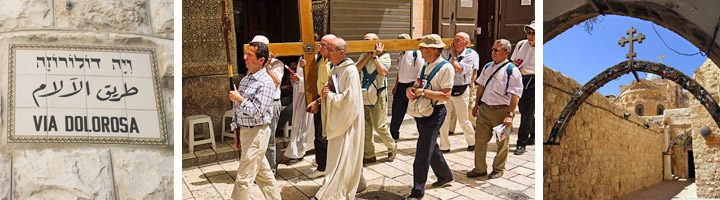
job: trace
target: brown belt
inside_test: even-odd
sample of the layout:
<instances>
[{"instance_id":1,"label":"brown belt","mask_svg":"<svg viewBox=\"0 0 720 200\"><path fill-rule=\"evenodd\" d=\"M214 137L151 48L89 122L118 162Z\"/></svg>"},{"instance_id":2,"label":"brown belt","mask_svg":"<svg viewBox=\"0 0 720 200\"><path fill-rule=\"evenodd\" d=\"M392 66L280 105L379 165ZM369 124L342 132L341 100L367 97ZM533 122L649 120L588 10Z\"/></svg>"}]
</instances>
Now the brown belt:
<instances>
[{"instance_id":1,"label":"brown belt","mask_svg":"<svg viewBox=\"0 0 720 200\"><path fill-rule=\"evenodd\" d=\"M489 105L487 106L491 109L496 109L507 108L510 106L506 105Z\"/></svg>"}]
</instances>

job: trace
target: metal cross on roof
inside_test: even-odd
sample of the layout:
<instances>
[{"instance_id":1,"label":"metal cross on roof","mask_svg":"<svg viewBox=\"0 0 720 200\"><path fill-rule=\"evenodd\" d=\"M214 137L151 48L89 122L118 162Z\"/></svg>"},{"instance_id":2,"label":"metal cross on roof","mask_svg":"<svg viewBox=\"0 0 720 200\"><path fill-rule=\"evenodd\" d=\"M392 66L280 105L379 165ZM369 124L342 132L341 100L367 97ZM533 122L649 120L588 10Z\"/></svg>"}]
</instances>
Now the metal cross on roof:
<instances>
[{"instance_id":1,"label":"metal cross on roof","mask_svg":"<svg viewBox=\"0 0 720 200\"><path fill-rule=\"evenodd\" d=\"M663 58L667 57L665 55L664 57L661 51L660 55L661 56L655 57L660 59L660 63L663 64Z\"/></svg>"},{"instance_id":2,"label":"metal cross on roof","mask_svg":"<svg viewBox=\"0 0 720 200\"><path fill-rule=\"evenodd\" d=\"M642 43L642 40L646 38L644 37L646 36L639 32L637 36L632 36L638 31L632 27L631 26L627 33L630 37L626 39L624 36L619 40L618 39L618 44L622 47L624 47L626 43L629 43L629 52L630 53L626 54L626 58L628 58L628 64L632 64L634 59L637 55L634 51L634 41L638 41L638 43ZM632 72L638 82L640 82L640 80L635 70L632 70Z\"/></svg>"},{"instance_id":3,"label":"metal cross on roof","mask_svg":"<svg viewBox=\"0 0 720 200\"><path fill-rule=\"evenodd\" d=\"M627 31L627 33L630 37L625 39L624 35L618 42L618 44L622 47L624 47L626 43L629 43L629 53L625 56L631 61L631 63L635 56L636 58L636 54L634 51L634 41L638 41L638 43L642 43L642 40L645 39L645 35L641 34L643 33L638 33L637 37L632 35L638 31L633 27L629 27L631 28Z\"/></svg>"}]
</instances>

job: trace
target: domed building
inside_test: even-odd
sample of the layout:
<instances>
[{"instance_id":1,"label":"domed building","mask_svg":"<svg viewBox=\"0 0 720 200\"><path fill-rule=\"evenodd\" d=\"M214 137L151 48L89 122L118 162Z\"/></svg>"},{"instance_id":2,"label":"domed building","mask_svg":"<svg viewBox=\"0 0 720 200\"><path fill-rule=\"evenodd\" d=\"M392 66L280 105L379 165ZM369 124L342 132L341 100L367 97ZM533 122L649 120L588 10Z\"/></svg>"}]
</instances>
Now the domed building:
<instances>
[{"instance_id":1,"label":"domed building","mask_svg":"<svg viewBox=\"0 0 720 200\"><path fill-rule=\"evenodd\" d=\"M612 101L615 103L632 111L639 116L648 116L663 115L664 110L668 109L683 108L689 107L689 101L690 99L686 91L679 85L669 80L662 79L660 76L653 74L648 74L647 77L639 82L635 81L629 84L621 85L619 95Z\"/></svg>"}]
</instances>

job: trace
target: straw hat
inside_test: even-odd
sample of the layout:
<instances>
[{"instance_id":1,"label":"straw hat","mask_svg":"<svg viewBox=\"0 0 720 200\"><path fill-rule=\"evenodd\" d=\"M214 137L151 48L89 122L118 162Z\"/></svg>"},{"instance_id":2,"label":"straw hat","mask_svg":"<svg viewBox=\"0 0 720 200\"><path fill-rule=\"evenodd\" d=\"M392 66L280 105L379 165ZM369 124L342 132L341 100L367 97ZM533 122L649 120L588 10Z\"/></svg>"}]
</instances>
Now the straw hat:
<instances>
[{"instance_id":1,"label":"straw hat","mask_svg":"<svg viewBox=\"0 0 720 200\"><path fill-rule=\"evenodd\" d=\"M439 48L443 48L446 46L439 35L435 34L431 34L423 37L422 41L423 42L419 44L420 47Z\"/></svg>"}]
</instances>

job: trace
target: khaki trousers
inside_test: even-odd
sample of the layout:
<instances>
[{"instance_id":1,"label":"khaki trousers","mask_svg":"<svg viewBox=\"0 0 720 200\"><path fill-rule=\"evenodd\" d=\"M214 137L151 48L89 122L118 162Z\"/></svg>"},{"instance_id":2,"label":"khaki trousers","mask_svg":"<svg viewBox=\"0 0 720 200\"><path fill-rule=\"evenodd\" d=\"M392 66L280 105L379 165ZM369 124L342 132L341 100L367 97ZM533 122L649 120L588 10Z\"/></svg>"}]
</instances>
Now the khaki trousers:
<instances>
[{"instance_id":1,"label":"khaki trousers","mask_svg":"<svg viewBox=\"0 0 720 200\"><path fill-rule=\"evenodd\" d=\"M241 157L231 198L235 200L247 200L251 199L252 186L253 182L257 183L266 199L281 199L280 191L277 187L277 184L265 154L272 129L267 125L250 128L244 127L240 128L241 143L242 147Z\"/></svg>"},{"instance_id":2,"label":"khaki trousers","mask_svg":"<svg viewBox=\"0 0 720 200\"><path fill-rule=\"evenodd\" d=\"M378 133L378 135L389 151L394 150L396 144L390 133L387 121L387 89L381 90L378 95L378 102L373 106L364 106L365 124L365 131L364 152L363 157L367 159L375 157L375 152L373 138L373 130Z\"/></svg>"},{"instance_id":3,"label":"khaki trousers","mask_svg":"<svg viewBox=\"0 0 720 200\"><path fill-rule=\"evenodd\" d=\"M492 128L501 124L510 108L490 109L485 103L479 108L477 120L477 126L475 140L476 138L475 159L475 168L472 170L479 173L487 173L487 168L486 159L488 142L492 139ZM498 172L504 172L508 154L509 136L500 141L496 141L498 147L496 155L493 162L493 171Z\"/></svg>"},{"instance_id":4,"label":"khaki trousers","mask_svg":"<svg viewBox=\"0 0 720 200\"><path fill-rule=\"evenodd\" d=\"M468 88L462 95L458 96L451 96L450 99L446 104L447 112L450 113L454 113L457 117L457 122L459 122L462 129L464 133L466 141L469 146L475 146L475 131L471 121L467 118L468 114L468 109L469 93L470 89ZM454 132L454 125L452 130L450 125L457 123L451 119L450 115L446 115L444 122L440 129L440 137L439 146L441 150L450 150L451 146L449 140L449 129Z\"/></svg>"}]
</instances>

